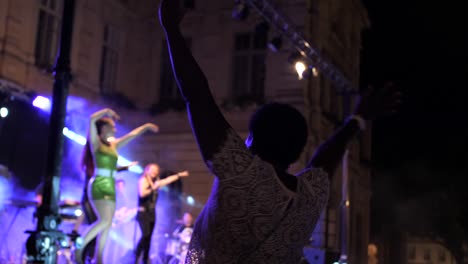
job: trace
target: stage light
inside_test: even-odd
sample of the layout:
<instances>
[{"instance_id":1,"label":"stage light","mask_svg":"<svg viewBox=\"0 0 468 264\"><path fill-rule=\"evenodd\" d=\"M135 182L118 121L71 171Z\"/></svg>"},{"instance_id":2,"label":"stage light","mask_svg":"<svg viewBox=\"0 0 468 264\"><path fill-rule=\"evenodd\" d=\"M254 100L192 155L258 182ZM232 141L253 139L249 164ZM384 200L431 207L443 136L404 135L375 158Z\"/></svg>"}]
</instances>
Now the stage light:
<instances>
[{"instance_id":1,"label":"stage light","mask_svg":"<svg viewBox=\"0 0 468 264\"><path fill-rule=\"evenodd\" d=\"M274 37L268 44L269 49L274 52L278 52L281 49L282 45L282 40L281 36L276 36L278 37Z\"/></svg>"},{"instance_id":2,"label":"stage light","mask_svg":"<svg viewBox=\"0 0 468 264\"><path fill-rule=\"evenodd\" d=\"M3 118L7 117L9 113L9 112L8 108L4 107L1 107L0 110L0 117Z\"/></svg>"},{"instance_id":3,"label":"stage light","mask_svg":"<svg viewBox=\"0 0 468 264\"><path fill-rule=\"evenodd\" d=\"M192 196L188 196L186 199L187 203L188 204L192 206L195 204L195 201L193 197Z\"/></svg>"},{"instance_id":4,"label":"stage light","mask_svg":"<svg viewBox=\"0 0 468 264\"><path fill-rule=\"evenodd\" d=\"M299 80L305 79L309 79L312 76L317 77L319 73L317 69L311 65L309 63L306 59L302 54L298 52L294 52L289 56L288 60L294 67L298 75Z\"/></svg>"},{"instance_id":5,"label":"stage light","mask_svg":"<svg viewBox=\"0 0 468 264\"><path fill-rule=\"evenodd\" d=\"M82 136L77 134L74 132L70 130L66 127L63 128L63 133L66 137L83 146L86 144L86 138Z\"/></svg>"},{"instance_id":6,"label":"stage light","mask_svg":"<svg viewBox=\"0 0 468 264\"><path fill-rule=\"evenodd\" d=\"M66 248L70 245L68 245L68 241L65 239L64 239L60 241L61 248Z\"/></svg>"},{"instance_id":7,"label":"stage light","mask_svg":"<svg viewBox=\"0 0 468 264\"><path fill-rule=\"evenodd\" d=\"M314 77L318 77L318 72L317 68L313 67L312 68L312 73Z\"/></svg>"},{"instance_id":8,"label":"stage light","mask_svg":"<svg viewBox=\"0 0 468 264\"><path fill-rule=\"evenodd\" d=\"M248 5L240 1L236 1L235 5L232 11L232 18L238 20L244 20L248 17L249 13L249 10Z\"/></svg>"},{"instance_id":9,"label":"stage light","mask_svg":"<svg viewBox=\"0 0 468 264\"><path fill-rule=\"evenodd\" d=\"M314 67L308 66L308 67L302 74L303 79L309 79L311 76L316 77L318 76L318 70Z\"/></svg>"},{"instance_id":10,"label":"stage light","mask_svg":"<svg viewBox=\"0 0 468 264\"><path fill-rule=\"evenodd\" d=\"M304 73L308 68L307 62L302 54L298 52L294 52L289 56L288 60L294 67L298 75L299 80L303 79L304 77Z\"/></svg>"},{"instance_id":11,"label":"stage light","mask_svg":"<svg viewBox=\"0 0 468 264\"><path fill-rule=\"evenodd\" d=\"M307 67L305 63L301 61L297 61L295 64L295 68L298 75L298 77L300 80L303 79L304 75L303 77L304 72L307 70Z\"/></svg>"},{"instance_id":12,"label":"stage light","mask_svg":"<svg viewBox=\"0 0 468 264\"><path fill-rule=\"evenodd\" d=\"M50 111L51 105L50 100L47 98L42 96L38 96L33 100L32 104L36 107L41 109L45 111Z\"/></svg>"},{"instance_id":13,"label":"stage light","mask_svg":"<svg viewBox=\"0 0 468 264\"><path fill-rule=\"evenodd\" d=\"M84 212L80 209L76 209L74 212L74 215L78 217L80 217L83 213Z\"/></svg>"}]
</instances>

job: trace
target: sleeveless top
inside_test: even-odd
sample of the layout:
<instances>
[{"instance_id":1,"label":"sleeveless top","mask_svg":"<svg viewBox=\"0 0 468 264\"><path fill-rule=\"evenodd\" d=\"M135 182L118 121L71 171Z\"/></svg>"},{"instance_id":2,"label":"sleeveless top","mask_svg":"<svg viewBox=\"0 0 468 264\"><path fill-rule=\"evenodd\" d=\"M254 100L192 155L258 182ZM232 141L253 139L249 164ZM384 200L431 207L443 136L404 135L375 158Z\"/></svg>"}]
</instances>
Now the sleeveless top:
<instances>
[{"instance_id":1,"label":"sleeveless top","mask_svg":"<svg viewBox=\"0 0 468 264\"><path fill-rule=\"evenodd\" d=\"M138 197L138 207L144 209L144 212L155 212L156 205L158 198L158 190L152 190L152 192L148 195L144 197ZM147 181L150 179L146 178Z\"/></svg>"},{"instance_id":2,"label":"sleeveless top","mask_svg":"<svg viewBox=\"0 0 468 264\"><path fill-rule=\"evenodd\" d=\"M115 171L117 166L118 154L115 148L112 148L112 147L102 143L100 143L98 148L94 154L95 162L95 168L100 169L107 169L113 171ZM95 175L98 176L100 175Z\"/></svg>"},{"instance_id":3,"label":"sleeveless top","mask_svg":"<svg viewBox=\"0 0 468 264\"><path fill-rule=\"evenodd\" d=\"M92 181L91 188L91 196L93 200L109 200L116 201L115 180L114 175L117 165L118 155L116 149L104 144L100 143L99 148L94 152L95 166L95 175ZM106 172L98 170L103 168ZM106 175L100 175L100 173L106 173Z\"/></svg>"}]
</instances>

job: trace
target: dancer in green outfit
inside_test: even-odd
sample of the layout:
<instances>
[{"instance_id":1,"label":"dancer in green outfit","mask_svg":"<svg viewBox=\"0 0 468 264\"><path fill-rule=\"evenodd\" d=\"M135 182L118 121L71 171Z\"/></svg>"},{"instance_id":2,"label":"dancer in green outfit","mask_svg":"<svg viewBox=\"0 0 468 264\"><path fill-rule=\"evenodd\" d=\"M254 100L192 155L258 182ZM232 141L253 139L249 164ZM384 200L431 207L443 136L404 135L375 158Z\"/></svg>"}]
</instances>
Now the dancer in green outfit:
<instances>
[{"instance_id":1,"label":"dancer in green outfit","mask_svg":"<svg viewBox=\"0 0 468 264\"><path fill-rule=\"evenodd\" d=\"M155 124L148 123L137 128L120 138L114 138L116 130L114 121L120 118L113 110L106 108L91 115L87 142L85 146L82 163L87 175L94 175L90 182L90 186L88 195L98 216L98 220L93 225L84 237L82 247L74 252L77 263L83 263L82 251L90 241L99 235L98 241L97 264L103 263L103 253L115 211L116 203L115 179L114 177L117 166L118 155L117 150L146 131L150 131L156 133L160 129Z\"/></svg>"}]
</instances>

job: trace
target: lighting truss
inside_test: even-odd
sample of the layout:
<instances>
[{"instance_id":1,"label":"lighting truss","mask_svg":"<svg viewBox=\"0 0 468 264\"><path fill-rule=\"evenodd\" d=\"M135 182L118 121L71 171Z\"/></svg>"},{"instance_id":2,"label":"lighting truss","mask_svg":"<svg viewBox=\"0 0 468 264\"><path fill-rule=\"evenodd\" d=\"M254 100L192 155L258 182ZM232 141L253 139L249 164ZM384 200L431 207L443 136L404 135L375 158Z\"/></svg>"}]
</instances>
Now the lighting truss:
<instances>
[{"instance_id":1,"label":"lighting truss","mask_svg":"<svg viewBox=\"0 0 468 264\"><path fill-rule=\"evenodd\" d=\"M352 84L344 75L340 70L320 54L320 52L311 45L296 28L289 18L285 15L280 13L278 9L267 0L245 0L246 3L258 12L267 21L279 31L281 35L290 40L293 46L299 51L301 55L308 59L312 66L317 68L320 72L330 80L339 93L345 93L352 94L357 93Z\"/></svg>"}]
</instances>

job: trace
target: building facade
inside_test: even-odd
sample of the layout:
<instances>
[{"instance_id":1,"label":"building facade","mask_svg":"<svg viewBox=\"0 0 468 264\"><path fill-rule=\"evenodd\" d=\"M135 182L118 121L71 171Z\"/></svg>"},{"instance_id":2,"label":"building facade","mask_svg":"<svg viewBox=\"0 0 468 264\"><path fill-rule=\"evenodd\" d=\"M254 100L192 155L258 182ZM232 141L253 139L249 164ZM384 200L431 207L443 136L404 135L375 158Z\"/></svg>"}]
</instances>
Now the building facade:
<instances>
[{"instance_id":1,"label":"building facade","mask_svg":"<svg viewBox=\"0 0 468 264\"><path fill-rule=\"evenodd\" d=\"M444 246L436 241L433 240L415 237L407 238L406 245L407 259L406 263L411 264L425 264L432 263L449 264L453 264L457 263L455 259L449 250Z\"/></svg>"},{"instance_id":2,"label":"building facade","mask_svg":"<svg viewBox=\"0 0 468 264\"><path fill-rule=\"evenodd\" d=\"M143 163L156 162L167 168L177 171L187 169L192 175L183 181L183 198L191 198L184 208L198 214L209 195L213 179L203 163L189 125L182 100L175 84L162 32L157 19L157 1L125 0L82 0L76 2L71 65L73 77L70 90L71 96L82 99L82 104L68 108L69 119L84 120L95 110L102 106L111 107L121 114L123 127L128 128L152 121L161 127L159 135L144 137L127 149L129 158ZM298 171L306 162L320 142L326 139L343 120L351 107L353 99L336 93L330 81L320 75L306 80L298 80L296 70L287 60L293 50L284 38L282 47L276 54L267 48L269 40L279 34L274 29L259 25L263 20L253 9L245 20L237 21L231 18L234 1L222 0L194 1L193 9L186 14L182 26L187 42L206 74L214 96L230 123L242 136L246 136L249 117L256 107L264 102L277 101L291 104L304 113L309 124L310 134L308 145L300 161L291 168L292 173ZM63 0L0 0L0 79L26 90L33 90L46 96L51 94L53 81L51 74L59 37ZM328 263L342 253L346 255L349 263L364 263L367 256L369 222L370 170L366 163L370 158L370 128L350 145L346 161L333 178L329 204L321 219L311 240L310 263ZM337 0L278 0L273 2L282 13L290 18L300 31L358 87L360 62L361 33L369 24L365 8L360 0L341 1ZM85 128L76 128L84 133Z\"/></svg>"}]
</instances>

